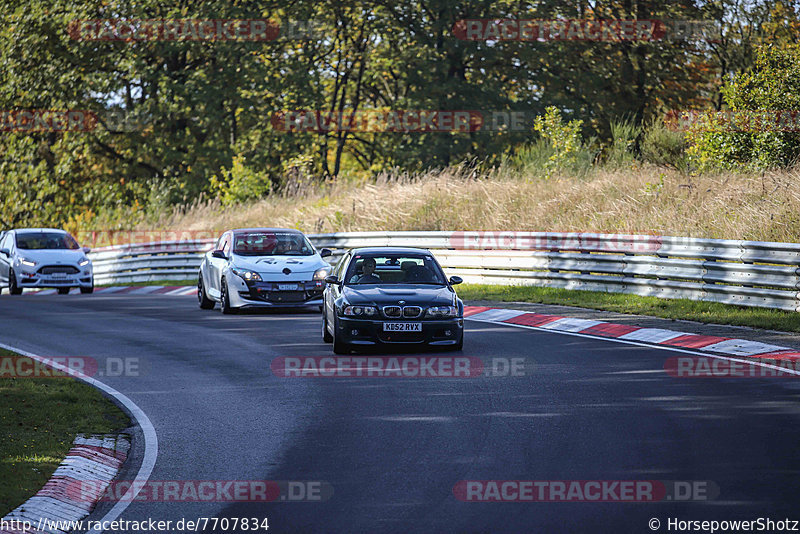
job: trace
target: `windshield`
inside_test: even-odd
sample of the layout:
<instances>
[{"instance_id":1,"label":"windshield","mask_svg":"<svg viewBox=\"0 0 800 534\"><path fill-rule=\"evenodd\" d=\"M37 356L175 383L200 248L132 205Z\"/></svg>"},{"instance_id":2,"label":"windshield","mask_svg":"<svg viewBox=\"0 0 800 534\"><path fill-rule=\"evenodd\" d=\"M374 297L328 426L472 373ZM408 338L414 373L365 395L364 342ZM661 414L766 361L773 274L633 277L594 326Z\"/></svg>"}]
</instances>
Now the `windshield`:
<instances>
[{"instance_id":1,"label":"windshield","mask_svg":"<svg viewBox=\"0 0 800 534\"><path fill-rule=\"evenodd\" d=\"M309 256L315 253L313 246L302 234L285 232L252 232L235 235L233 252L238 255L247 256Z\"/></svg>"},{"instance_id":2,"label":"windshield","mask_svg":"<svg viewBox=\"0 0 800 534\"><path fill-rule=\"evenodd\" d=\"M16 245L18 249L27 250L75 250L79 249L79 245L71 235L61 232L27 232L16 234Z\"/></svg>"},{"instance_id":3,"label":"windshield","mask_svg":"<svg viewBox=\"0 0 800 534\"><path fill-rule=\"evenodd\" d=\"M446 285L444 274L431 255L356 255L350 264L344 282L349 285L379 285L416 284Z\"/></svg>"}]
</instances>

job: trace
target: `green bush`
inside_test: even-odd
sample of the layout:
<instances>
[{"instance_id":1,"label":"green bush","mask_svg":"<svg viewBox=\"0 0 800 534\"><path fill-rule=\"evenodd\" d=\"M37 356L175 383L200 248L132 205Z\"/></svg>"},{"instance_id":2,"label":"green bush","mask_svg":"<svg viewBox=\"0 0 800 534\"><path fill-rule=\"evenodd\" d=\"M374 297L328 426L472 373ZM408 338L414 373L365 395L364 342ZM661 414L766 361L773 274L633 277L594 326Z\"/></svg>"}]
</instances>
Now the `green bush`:
<instances>
[{"instance_id":1,"label":"green bush","mask_svg":"<svg viewBox=\"0 0 800 534\"><path fill-rule=\"evenodd\" d=\"M585 175L590 169L598 152L592 148L592 142L586 143L582 140L581 132L582 120L573 120L566 123L562 120L561 113L554 107L547 107L544 116L537 117L534 122L534 128L539 134L539 139L532 143L519 147L510 159L510 164L524 174L535 174L547 179L558 173L569 173L575 175Z\"/></svg>"},{"instance_id":2,"label":"green bush","mask_svg":"<svg viewBox=\"0 0 800 534\"><path fill-rule=\"evenodd\" d=\"M789 45L781 47L771 45L759 48L754 68L750 71L739 75L722 89L724 101L731 112L730 116L707 114L693 123L688 132L688 138L691 144L688 153L692 162L700 168L729 168L735 165L744 165L759 169L791 166L796 163L800 149L800 132L796 131L799 116L785 113L800 110L800 45ZM782 123L788 115L791 121L787 126Z\"/></svg>"},{"instance_id":3,"label":"green bush","mask_svg":"<svg viewBox=\"0 0 800 534\"><path fill-rule=\"evenodd\" d=\"M640 135L641 130L632 119L626 118L621 120L615 120L610 123L610 127L612 136L612 144L607 148L604 159L605 164L614 168L619 168L629 166L634 162L635 156L635 146L637 137Z\"/></svg>"},{"instance_id":4,"label":"green bush","mask_svg":"<svg viewBox=\"0 0 800 534\"><path fill-rule=\"evenodd\" d=\"M272 182L265 173L256 171L245 165L243 158L234 156L231 169L222 169L221 177L213 176L210 181L210 191L213 196L218 198L224 206L260 198L269 194L272 190Z\"/></svg>"},{"instance_id":5,"label":"green bush","mask_svg":"<svg viewBox=\"0 0 800 534\"><path fill-rule=\"evenodd\" d=\"M660 120L655 120L644 129L641 135L640 148L641 158L645 161L656 165L674 168L680 170L687 168L687 157L686 153L687 145L686 137L684 132L669 128Z\"/></svg>"}]
</instances>

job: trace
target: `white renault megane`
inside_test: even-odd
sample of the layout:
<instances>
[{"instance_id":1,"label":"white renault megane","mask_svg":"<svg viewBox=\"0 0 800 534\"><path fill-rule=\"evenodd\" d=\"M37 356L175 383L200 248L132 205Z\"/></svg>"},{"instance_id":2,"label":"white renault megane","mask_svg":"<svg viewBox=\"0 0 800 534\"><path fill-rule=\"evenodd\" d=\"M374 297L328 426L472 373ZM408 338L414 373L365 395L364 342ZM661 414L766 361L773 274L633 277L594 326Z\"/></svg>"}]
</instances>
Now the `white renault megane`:
<instances>
[{"instance_id":1,"label":"white renault megane","mask_svg":"<svg viewBox=\"0 0 800 534\"><path fill-rule=\"evenodd\" d=\"M206 253L201 264L198 280L198 299L201 309L213 309L218 302L223 313L232 313L243 308L296 307L314 306L321 309L324 280L330 273L331 267L323 258L332 255L329 249L317 250L300 231L290 229L270 228L232 229L223 233L212 250Z\"/></svg>"}]
</instances>

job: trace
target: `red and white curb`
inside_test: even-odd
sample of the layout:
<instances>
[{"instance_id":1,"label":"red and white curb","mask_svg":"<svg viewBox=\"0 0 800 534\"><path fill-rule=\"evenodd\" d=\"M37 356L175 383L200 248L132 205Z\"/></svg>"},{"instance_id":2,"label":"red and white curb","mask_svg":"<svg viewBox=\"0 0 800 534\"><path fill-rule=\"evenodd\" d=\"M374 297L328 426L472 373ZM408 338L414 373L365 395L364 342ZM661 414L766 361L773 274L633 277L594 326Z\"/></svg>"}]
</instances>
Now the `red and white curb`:
<instances>
[{"instance_id":1,"label":"red and white curb","mask_svg":"<svg viewBox=\"0 0 800 534\"><path fill-rule=\"evenodd\" d=\"M163 295L176 296L195 295L197 291L196 286L109 286L95 288L94 293L107 294L115 294L120 295L124 294L139 295L158 294ZM30 295L40 295L44 296L57 294L58 289L46 289L42 290L26 290L23 294ZM77 288L73 292L78 293Z\"/></svg>"},{"instance_id":2,"label":"red and white curb","mask_svg":"<svg viewBox=\"0 0 800 534\"><path fill-rule=\"evenodd\" d=\"M78 521L89 515L96 503L84 498L79 499L74 490L76 484L83 480L101 481L106 484L102 488L103 492L118 473L126 458L130 447L130 441L125 434L119 435L78 435L73 442L73 446L50 479L40 491L2 519L5 524L13 525L30 524L33 528L20 530L0 528L0 534L35 534L44 533L59 534L63 531L54 526L60 522ZM102 491L96 498L102 497Z\"/></svg>"},{"instance_id":3,"label":"red and white curb","mask_svg":"<svg viewBox=\"0 0 800 534\"><path fill-rule=\"evenodd\" d=\"M558 332L647 343L679 349L689 349L733 356L774 360L800 360L800 350L748 340L705 335L655 328L648 328L583 319L506 309L475 306L465 306L464 317L476 321L526 327L539 330Z\"/></svg>"}]
</instances>

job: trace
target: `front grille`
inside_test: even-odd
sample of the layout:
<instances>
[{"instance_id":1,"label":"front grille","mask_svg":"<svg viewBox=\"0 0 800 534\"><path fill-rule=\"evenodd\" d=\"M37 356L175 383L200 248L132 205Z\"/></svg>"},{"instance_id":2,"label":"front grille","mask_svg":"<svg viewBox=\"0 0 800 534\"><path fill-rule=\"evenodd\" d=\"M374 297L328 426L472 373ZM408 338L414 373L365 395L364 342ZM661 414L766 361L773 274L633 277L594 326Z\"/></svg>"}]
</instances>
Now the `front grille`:
<instances>
[{"instance_id":1,"label":"front grille","mask_svg":"<svg viewBox=\"0 0 800 534\"><path fill-rule=\"evenodd\" d=\"M415 318L420 316L422 312L421 308L417 306L408 306L403 308L403 316L407 318Z\"/></svg>"},{"instance_id":2,"label":"front grille","mask_svg":"<svg viewBox=\"0 0 800 534\"><path fill-rule=\"evenodd\" d=\"M70 275L79 273L81 271L73 266L51 265L41 267L38 272L41 274L46 275L61 273Z\"/></svg>"},{"instance_id":3,"label":"front grille","mask_svg":"<svg viewBox=\"0 0 800 534\"><path fill-rule=\"evenodd\" d=\"M399 306L384 306L383 311L384 315L389 318L417 318L421 316L422 312L422 308L418 306L407 306L403 307Z\"/></svg>"},{"instance_id":4,"label":"front grille","mask_svg":"<svg viewBox=\"0 0 800 534\"><path fill-rule=\"evenodd\" d=\"M383 309L384 315L387 317L401 317L402 313L402 310L400 306L384 306Z\"/></svg>"}]
</instances>

